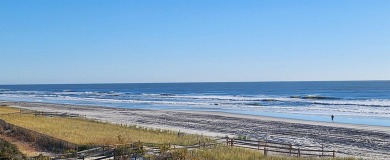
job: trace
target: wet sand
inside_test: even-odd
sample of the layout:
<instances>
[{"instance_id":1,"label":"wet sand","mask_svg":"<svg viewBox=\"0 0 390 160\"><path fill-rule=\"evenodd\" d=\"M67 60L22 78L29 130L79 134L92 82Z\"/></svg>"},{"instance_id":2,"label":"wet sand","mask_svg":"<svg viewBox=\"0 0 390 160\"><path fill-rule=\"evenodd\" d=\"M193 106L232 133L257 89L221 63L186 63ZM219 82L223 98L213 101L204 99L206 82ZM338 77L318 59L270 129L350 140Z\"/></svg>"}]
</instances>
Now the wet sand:
<instances>
[{"instance_id":1,"label":"wet sand","mask_svg":"<svg viewBox=\"0 0 390 160\"><path fill-rule=\"evenodd\" d=\"M390 159L390 127L375 126L320 122L299 120L280 118L260 116L233 114L217 112L174 111L133 109L102 107L94 106L71 105L43 103L11 102L1 102L0 104L5 104L21 108L41 111L70 113L84 115L88 118L115 123L173 130L195 134L224 137L225 135L234 136L243 135L258 139L265 139L278 142L289 143L309 146L314 145L324 145L325 149L336 150L338 156L353 156L368 159Z\"/></svg>"}]
</instances>

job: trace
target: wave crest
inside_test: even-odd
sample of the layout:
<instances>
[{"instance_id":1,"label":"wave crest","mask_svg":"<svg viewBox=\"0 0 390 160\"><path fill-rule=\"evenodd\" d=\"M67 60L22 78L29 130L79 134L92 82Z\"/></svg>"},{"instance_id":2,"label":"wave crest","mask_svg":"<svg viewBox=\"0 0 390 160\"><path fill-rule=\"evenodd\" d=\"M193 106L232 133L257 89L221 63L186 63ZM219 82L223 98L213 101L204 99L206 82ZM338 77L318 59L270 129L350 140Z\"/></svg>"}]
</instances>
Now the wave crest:
<instances>
[{"instance_id":1,"label":"wave crest","mask_svg":"<svg viewBox=\"0 0 390 160\"><path fill-rule=\"evenodd\" d=\"M290 98L301 99L305 99L320 100L338 100L342 98L332 97L325 96L313 95L308 95L306 96L290 96Z\"/></svg>"}]
</instances>

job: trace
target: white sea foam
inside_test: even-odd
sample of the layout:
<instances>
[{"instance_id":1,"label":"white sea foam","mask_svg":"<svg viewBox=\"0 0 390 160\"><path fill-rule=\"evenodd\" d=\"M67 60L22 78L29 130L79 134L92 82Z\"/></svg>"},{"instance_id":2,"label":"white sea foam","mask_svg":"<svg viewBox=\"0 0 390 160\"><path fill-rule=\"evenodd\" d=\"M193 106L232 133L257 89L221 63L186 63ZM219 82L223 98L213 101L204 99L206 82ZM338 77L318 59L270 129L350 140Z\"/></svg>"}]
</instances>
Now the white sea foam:
<instances>
[{"instance_id":1,"label":"white sea foam","mask_svg":"<svg viewBox=\"0 0 390 160\"><path fill-rule=\"evenodd\" d=\"M88 103L93 104L101 103L102 105L109 104L121 104L125 105L141 104L163 106L177 106L190 109L194 107L198 108L228 110L240 110L260 112L268 112L313 115L324 115L335 114L340 115L351 116L390 118L390 112L388 107L390 107L390 100L385 99L350 100L323 98L312 99L308 98L284 97L277 97L261 95L256 96L212 95L199 95L189 94L185 95L169 94L134 94L115 92L94 92L90 91L86 92L72 91L53 92L35 91L17 91L1 90L0 99L7 100L39 101L44 102L67 102L76 104L80 102L84 104Z\"/></svg>"}]
</instances>

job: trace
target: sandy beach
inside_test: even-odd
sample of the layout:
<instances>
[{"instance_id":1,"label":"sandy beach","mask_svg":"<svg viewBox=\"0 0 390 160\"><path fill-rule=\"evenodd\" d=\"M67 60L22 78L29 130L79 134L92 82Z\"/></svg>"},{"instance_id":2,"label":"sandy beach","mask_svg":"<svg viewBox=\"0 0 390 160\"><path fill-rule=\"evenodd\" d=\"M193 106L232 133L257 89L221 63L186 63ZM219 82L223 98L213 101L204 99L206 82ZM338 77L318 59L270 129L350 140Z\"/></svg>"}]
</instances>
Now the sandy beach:
<instances>
[{"instance_id":1,"label":"sandy beach","mask_svg":"<svg viewBox=\"0 0 390 160\"><path fill-rule=\"evenodd\" d=\"M337 150L337 156L353 156L365 159L390 159L390 127L359 125L336 123L317 122L270 117L211 112L179 111L170 111L116 108L93 106L72 105L41 103L19 102L0 102L0 104L4 104L20 108L41 111L71 113L84 115L88 118L115 123L174 130L188 133L222 137L227 135L232 136L244 135L256 139L265 139L273 141L303 145L323 145L327 149Z\"/></svg>"}]
</instances>

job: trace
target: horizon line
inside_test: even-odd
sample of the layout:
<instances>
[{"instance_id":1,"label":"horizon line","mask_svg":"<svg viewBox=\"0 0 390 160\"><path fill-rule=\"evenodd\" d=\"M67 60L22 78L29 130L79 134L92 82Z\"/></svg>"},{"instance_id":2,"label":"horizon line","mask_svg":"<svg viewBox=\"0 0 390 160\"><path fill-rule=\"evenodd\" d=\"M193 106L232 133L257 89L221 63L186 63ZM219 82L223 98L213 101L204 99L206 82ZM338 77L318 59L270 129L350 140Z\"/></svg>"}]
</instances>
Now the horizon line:
<instances>
[{"instance_id":1,"label":"horizon line","mask_svg":"<svg viewBox=\"0 0 390 160\"><path fill-rule=\"evenodd\" d=\"M390 80L288 80L282 81L284 80L280 80L278 81L213 81L185 82L106 82L86 83L33 83L27 84L29 83L11 84L0 84L0 86L20 85L87 85L106 84L181 84L200 83L263 83L282 82L368 82L373 81L371 82L378 81L390 81Z\"/></svg>"}]
</instances>

